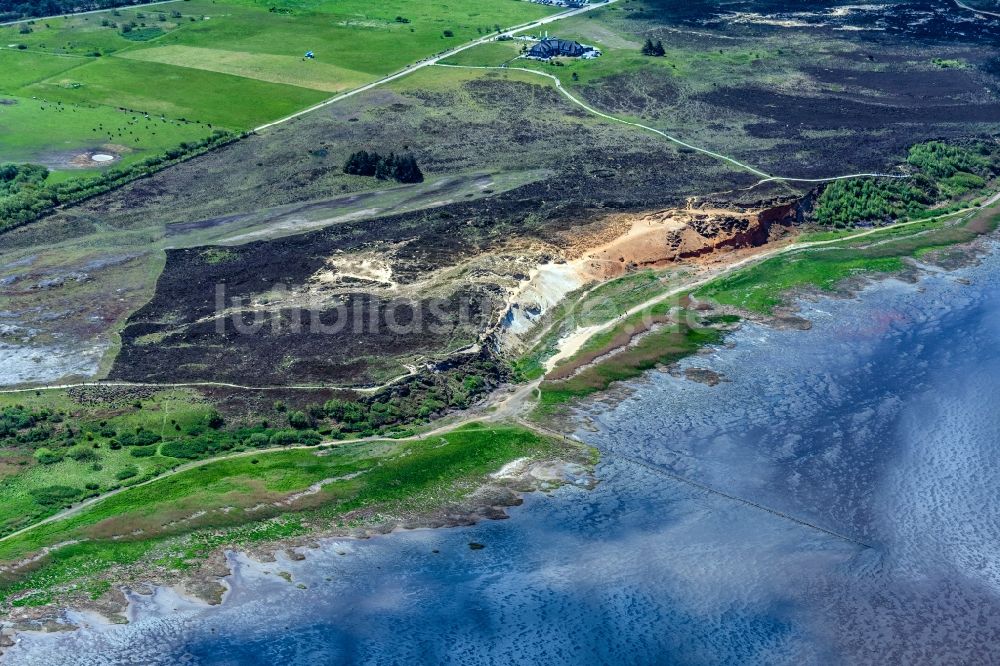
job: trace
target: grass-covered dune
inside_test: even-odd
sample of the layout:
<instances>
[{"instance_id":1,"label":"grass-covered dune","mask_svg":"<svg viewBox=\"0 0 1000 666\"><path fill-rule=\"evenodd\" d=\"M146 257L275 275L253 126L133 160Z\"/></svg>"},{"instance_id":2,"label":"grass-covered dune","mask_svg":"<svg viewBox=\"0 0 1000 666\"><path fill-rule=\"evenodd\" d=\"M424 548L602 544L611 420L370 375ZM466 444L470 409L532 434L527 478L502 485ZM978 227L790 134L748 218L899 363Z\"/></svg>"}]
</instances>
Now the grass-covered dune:
<instances>
[{"instance_id":1,"label":"grass-covered dune","mask_svg":"<svg viewBox=\"0 0 1000 666\"><path fill-rule=\"evenodd\" d=\"M551 370L539 387L539 405L533 417L543 419L561 411L571 402L606 389L614 382L631 379L656 366L676 362L724 339L725 330L742 316L771 316L779 306L788 305L795 294L805 291L836 292L850 280L899 273L933 253L940 260L948 263L950 251L985 235L995 232L1000 223L1000 210L995 206L919 221L906 222L882 230L829 232L803 237L806 243L819 241L823 245L794 249L718 278L673 301L663 301L635 313L590 338L578 351ZM541 362L555 351L544 339L515 365L528 376L542 376ZM713 311L687 312L676 305L695 302L703 308L711 304Z\"/></svg>"},{"instance_id":2,"label":"grass-covered dune","mask_svg":"<svg viewBox=\"0 0 1000 666\"><path fill-rule=\"evenodd\" d=\"M931 252L971 241L984 234L995 230L1000 222L1000 211L992 208L974 212L958 214L943 220L931 220L899 228L879 231L857 239L846 238L842 241L818 248L778 256L714 282L695 293L697 297L760 314L769 314L778 306L786 302L789 294L800 289L834 290L848 278L903 271L909 258L920 258Z\"/></svg>"},{"instance_id":3,"label":"grass-covered dune","mask_svg":"<svg viewBox=\"0 0 1000 666\"><path fill-rule=\"evenodd\" d=\"M459 503L487 480L486 475L517 458L550 458L565 453L565 446L520 427L491 424L472 424L444 434L399 441L371 441L279 451L246 452L190 466L165 476L93 501L62 517L0 540L0 597L4 606L43 605L62 595L82 592L98 596L107 590L107 572L140 562L154 563L165 572L183 572L223 545L245 545L322 531L387 521ZM43 556L29 564L11 565L41 552Z\"/></svg>"}]
</instances>

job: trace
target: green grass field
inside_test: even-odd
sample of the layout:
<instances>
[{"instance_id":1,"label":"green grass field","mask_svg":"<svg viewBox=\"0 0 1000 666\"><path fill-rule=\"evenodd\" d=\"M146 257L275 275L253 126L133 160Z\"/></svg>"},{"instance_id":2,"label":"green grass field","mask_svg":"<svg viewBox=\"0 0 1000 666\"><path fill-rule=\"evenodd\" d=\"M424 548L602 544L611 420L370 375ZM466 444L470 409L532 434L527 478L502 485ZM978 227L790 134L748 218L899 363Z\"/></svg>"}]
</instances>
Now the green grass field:
<instances>
[{"instance_id":1,"label":"green grass field","mask_svg":"<svg viewBox=\"0 0 1000 666\"><path fill-rule=\"evenodd\" d=\"M152 478L184 461L158 454L136 458L128 447L112 448L111 441L120 433L132 433L141 430L153 433L164 442L180 439L193 430L204 430L204 424L212 411L211 406L189 391L171 390L158 393L142 403L142 409L131 404L97 403L82 405L63 391L30 392L0 396L0 414L6 409L22 407L30 411L44 410L57 413L58 417L35 425L41 435L34 441L16 442L13 438L0 439L0 535L12 532L58 511L64 505L40 503L34 494L41 489L54 486L70 487L77 491L77 498ZM37 451L44 448L57 454L58 462L39 462ZM118 476L127 469L136 471L134 475L123 479Z\"/></svg>"},{"instance_id":2,"label":"green grass field","mask_svg":"<svg viewBox=\"0 0 1000 666\"><path fill-rule=\"evenodd\" d=\"M124 8L96 14L56 18L0 28L0 97L20 104L0 106L0 154L12 162L43 162L71 177L93 173L47 159L53 151L87 149L97 137L96 125L114 125L121 108L166 118L168 125L185 119L202 125L177 129L135 127L126 140L99 141L128 147L122 159L127 162L139 153L155 154L179 143L209 135L209 126L239 132L295 112L342 90L357 87L427 57L485 34L553 13L557 9L515 0L392 0L376 3L359 0L339 0L335 3L310 0L193 0L143 8ZM58 101L71 108L59 120L76 116L70 123L58 123L38 112L42 103ZM314 61L302 58L306 50L317 53Z\"/></svg>"},{"instance_id":3,"label":"green grass field","mask_svg":"<svg viewBox=\"0 0 1000 666\"><path fill-rule=\"evenodd\" d=\"M146 118L142 114L125 112L106 106L46 102L25 97L15 97L0 106L0 134L3 138L4 160L40 163L56 171L81 175L96 173L99 169L97 164L88 165L85 152L106 147L106 151L120 156L120 164L126 165L151 155L160 153L185 141L195 141L208 135L212 130L204 125L157 117ZM40 145L37 135L21 131L24 126L30 126L45 137L45 146ZM75 157L80 164L71 163Z\"/></svg>"},{"instance_id":4,"label":"green grass field","mask_svg":"<svg viewBox=\"0 0 1000 666\"><path fill-rule=\"evenodd\" d=\"M0 543L0 560L8 562L60 543L35 566L0 575L0 595L7 604L29 605L49 602L51 588L69 583L74 587L94 585L105 569L149 557L155 550L159 563L178 570L190 566L191 559L222 543L245 543L249 540L276 539L306 531L302 521L313 519L329 527L352 511L377 507L380 514L391 515L436 507L465 497L488 474L514 458L551 456L559 450L555 443L521 427L472 424L459 430L425 440L353 443L325 450L296 450L252 453L208 463L108 497L67 518L43 525Z\"/></svg>"}]
</instances>

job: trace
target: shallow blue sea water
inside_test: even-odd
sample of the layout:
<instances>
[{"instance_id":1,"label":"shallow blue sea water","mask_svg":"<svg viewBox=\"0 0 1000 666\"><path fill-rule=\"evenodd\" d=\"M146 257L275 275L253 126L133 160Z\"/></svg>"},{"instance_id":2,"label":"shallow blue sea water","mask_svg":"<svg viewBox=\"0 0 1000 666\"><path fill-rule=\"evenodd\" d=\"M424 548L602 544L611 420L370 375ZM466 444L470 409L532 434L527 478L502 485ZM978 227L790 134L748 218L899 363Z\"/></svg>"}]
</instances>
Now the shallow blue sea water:
<instances>
[{"instance_id":1,"label":"shallow blue sea water","mask_svg":"<svg viewBox=\"0 0 1000 666\"><path fill-rule=\"evenodd\" d=\"M727 381L713 387L658 372L632 384L619 400L593 403L581 412L578 436L605 451L598 488L531 495L509 520L456 529L415 531L362 541L339 540L301 560L260 566L237 557L235 588L221 608L205 609L163 593L137 599L133 624L50 636L26 634L3 660L11 664L251 664L430 663L673 664L1000 663L1000 259L995 253L974 269L926 277L916 285L889 280L868 288L857 299L803 303L811 331L787 331L748 325L730 338L731 345L685 362L722 373ZM274 575L288 570L304 591ZM485 544L484 550L469 550L471 540Z\"/></svg>"}]
</instances>

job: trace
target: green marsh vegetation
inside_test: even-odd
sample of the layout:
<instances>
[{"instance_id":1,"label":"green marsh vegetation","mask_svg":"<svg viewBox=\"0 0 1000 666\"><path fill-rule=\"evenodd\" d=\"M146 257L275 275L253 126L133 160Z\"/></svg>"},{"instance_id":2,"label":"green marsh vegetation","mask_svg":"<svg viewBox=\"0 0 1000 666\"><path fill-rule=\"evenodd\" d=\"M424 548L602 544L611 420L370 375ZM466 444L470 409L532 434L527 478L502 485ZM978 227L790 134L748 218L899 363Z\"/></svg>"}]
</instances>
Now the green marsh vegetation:
<instances>
[{"instance_id":1,"label":"green marsh vegetation","mask_svg":"<svg viewBox=\"0 0 1000 666\"><path fill-rule=\"evenodd\" d=\"M301 535L317 529L358 524L351 516L401 516L461 501L493 471L515 458L556 456L562 446L521 427L474 423L458 430L420 440L348 443L325 449L257 452L211 462L106 497L76 513L0 542L0 560L10 562L46 548L52 549L35 564L0 575L0 593L5 605L39 605L53 601L53 594L100 588L106 570L142 560L179 572L189 569L222 545L238 546ZM60 491L52 489L51 494L58 499Z\"/></svg>"},{"instance_id":2,"label":"green marsh vegetation","mask_svg":"<svg viewBox=\"0 0 1000 666\"><path fill-rule=\"evenodd\" d=\"M837 181L824 188L817 201L814 215L816 223L842 228L851 227L864 222L884 222L907 218L928 217L961 208L963 197L980 192L985 185L1000 173L1000 149L984 140L961 146L934 141L913 146L910 150L906 162L913 171L912 176L906 179L862 178Z\"/></svg>"}]
</instances>

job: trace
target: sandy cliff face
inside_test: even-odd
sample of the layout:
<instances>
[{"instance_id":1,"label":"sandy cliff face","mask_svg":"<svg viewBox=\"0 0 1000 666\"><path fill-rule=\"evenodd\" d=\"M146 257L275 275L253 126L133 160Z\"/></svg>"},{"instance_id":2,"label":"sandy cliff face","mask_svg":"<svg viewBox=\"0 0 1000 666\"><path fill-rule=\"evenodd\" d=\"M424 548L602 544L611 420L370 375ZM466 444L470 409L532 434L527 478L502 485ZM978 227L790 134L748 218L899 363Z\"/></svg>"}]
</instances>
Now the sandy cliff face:
<instances>
[{"instance_id":1,"label":"sandy cliff face","mask_svg":"<svg viewBox=\"0 0 1000 666\"><path fill-rule=\"evenodd\" d=\"M798 220L798 204L793 202L779 206L745 211L711 208L672 209L624 217L618 223L624 223L625 233L607 243L586 251L577 261L582 261L584 270L595 279L609 279L634 269L663 267L687 259L695 259L721 250L758 247L788 233Z\"/></svg>"},{"instance_id":2,"label":"sandy cliff face","mask_svg":"<svg viewBox=\"0 0 1000 666\"><path fill-rule=\"evenodd\" d=\"M616 215L607 219L596 229L565 236L562 250L563 259L545 262L531 271L528 279L511 292L505 313L501 320L501 348L517 349L548 310L570 293L587 285L611 279L632 271L650 268L663 268L685 262L695 263L701 258L726 250L737 250L759 247L789 234L801 218L801 203L795 201L745 211L708 206Z\"/></svg>"}]
</instances>

